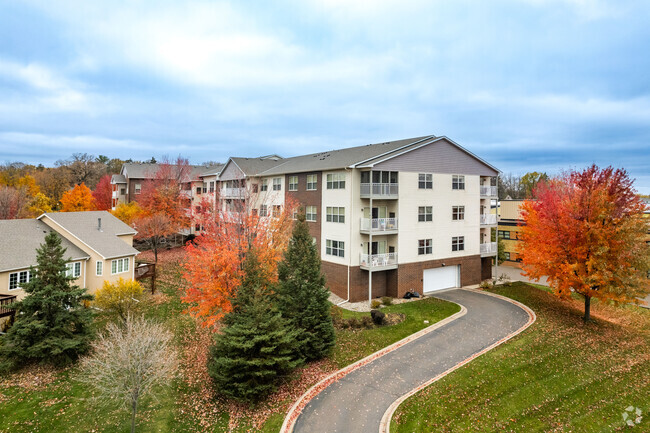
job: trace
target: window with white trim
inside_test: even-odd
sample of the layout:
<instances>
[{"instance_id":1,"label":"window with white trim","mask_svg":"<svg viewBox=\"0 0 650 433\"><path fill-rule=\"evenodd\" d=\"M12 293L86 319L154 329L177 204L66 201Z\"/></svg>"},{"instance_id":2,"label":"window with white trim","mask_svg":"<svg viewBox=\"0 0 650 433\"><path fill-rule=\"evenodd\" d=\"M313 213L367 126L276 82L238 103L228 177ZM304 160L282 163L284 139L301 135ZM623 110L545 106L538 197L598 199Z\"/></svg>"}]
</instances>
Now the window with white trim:
<instances>
[{"instance_id":1,"label":"window with white trim","mask_svg":"<svg viewBox=\"0 0 650 433\"><path fill-rule=\"evenodd\" d=\"M326 207L326 222L345 223L345 207Z\"/></svg>"},{"instance_id":2,"label":"window with white trim","mask_svg":"<svg viewBox=\"0 0 650 433\"><path fill-rule=\"evenodd\" d=\"M418 221L421 222L427 222L432 221L432 206L421 206L419 207L418 208Z\"/></svg>"},{"instance_id":3,"label":"window with white trim","mask_svg":"<svg viewBox=\"0 0 650 433\"><path fill-rule=\"evenodd\" d=\"M463 251L464 249L464 236L460 236L456 237L452 237L452 251Z\"/></svg>"},{"instance_id":4,"label":"window with white trim","mask_svg":"<svg viewBox=\"0 0 650 433\"><path fill-rule=\"evenodd\" d=\"M344 241L326 240L326 254L329 255L341 257L344 257Z\"/></svg>"},{"instance_id":5,"label":"window with white trim","mask_svg":"<svg viewBox=\"0 0 650 433\"><path fill-rule=\"evenodd\" d=\"M465 176L463 175L452 175L452 189L455 190L464 190L465 188Z\"/></svg>"},{"instance_id":6,"label":"window with white trim","mask_svg":"<svg viewBox=\"0 0 650 433\"><path fill-rule=\"evenodd\" d=\"M215 192L215 183L214 181L210 181L209 184L209 192L211 193Z\"/></svg>"},{"instance_id":7,"label":"window with white trim","mask_svg":"<svg viewBox=\"0 0 650 433\"><path fill-rule=\"evenodd\" d=\"M96 275L98 276L102 276L103 274L103 261L97 261L96 264Z\"/></svg>"},{"instance_id":8,"label":"window with white trim","mask_svg":"<svg viewBox=\"0 0 650 433\"><path fill-rule=\"evenodd\" d=\"M305 209L305 216L306 221L315 222L317 221L317 207L315 206L306 206Z\"/></svg>"},{"instance_id":9,"label":"window with white trim","mask_svg":"<svg viewBox=\"0 0 650 433\"><path fill-rule=\"evenodd\" d=\"M134 186L135 194L140 194L141 192L141 184L139 183L135 183Z\"/></svg>"},{"instance_id":10,"label":"window with white trim","mask_svg":"<svg viewBox=\"0 0 650 433\"><path fill-rule=\"evenodd\" d=\"M129 270L129 258L123 258L119 259L116 259L111 261L111 272L112 274L116 274L126 272L130 271Z\"/></svg>"},{"instance_id":11,"label":"window with white trim","mask_svg":"<svg viewBox=\"0 0 650 433\"><path fill-rule=\"evenodd\" d=\"M9 274L9 285L8 290L17 290L22 288L22 285L30 281L31 279L31 271L22 271Z\"/></svg>"},{"instance_id":12,"label":"window with white trim","mask_svg":"<svg viewBox=\"0 0 650 433\"><path fill-rule=\"evenodd\" d=\"M273 205L272 210L272 216L276 218L277 218L280 216L281 212L281 206L279 205Z\"/></svg>"},{"instance_id":13,"label":"window with white trim","mask_svg":"<svg viewBox=\"0 0 650 433\"><path fill-rule=\"evenodd\" d=\"M260 205L260 209L259 214L260 217L264 217L268 216L267 205Z\"/></svg>"},{"instance_id":14,"label":"window with white trim","mask_svg":"<svg viewBox=\"0 0 650 433\"><path fill-rule=\"evenodd\" d=\"M345 189L345 173L335 173L331 174L327 174L326 181L327 189Z\"/></svg>"},{"instance_id":15,"label":"window with white trim","mask_svg":"<svg viewBox=\"0 0 650 433\"><path fill-rule=\"evenodd\" d=\"M79 262L75 262L73 263L68 263L66 264L66 268L65 275L69 277L71 276L77 278L81 275L81 263Z\"/></svg>"},{"instance_id":16,"label":"window with white trim","mask_svg":"<svg viewBox=\"0 0 650 433\"><path fill-rule=\"evenodd\" d=\"M276 191L280 191L281 189L281 178L277 177L279 178L273 178L273 190Z\"/></svg>"},{"instance_id":17,"label":"window with white trim","mask_svg":"<svg viewBox=\"0 0 650 433\"><path fill-rule=\"evenodd\" d=\"M465 207L463 206L452 206L452 220L464 220L464 213Z\"/></svg>"},{"instance_id":18,"label":"window with white trim","mask_svg":"<svg viewBox=\"0 0 650 433\"><path fill-rule=\"evenodd\" d=\"M419 189L432 189L432 174L420 173L418 175L418 185Z\"/></svg>"},{"instance_id":19,"label":"window with white trim","mask_svg":"<svg viewBox=\"0 0 650 433\"><path fill-rule=\"evenodd\" d=\"M263 191L267 191L268 189L268 181L267 179L263 179L261 182L261 186L260 190Z\"/></svg>"},{"instance_id":20,"label":"window with white trim","mask_svg":"<svg viewBox=\"0 0 650 433\"><path fill-rule=\"evenodd\" d=\"M421 255L432 254L432 239L421 239L423 240L418 240L418 255Z\"/></svg>"},{"instance_id":21,"label":"window with white trim","mask_svg":"<svg viewBox=\"0 0 650 433\"><path fill-rule=\"evenodd\" d=\"M291 191L297 191L298 189L298 176L291 176L289 177L289 181L288 190Z\"/></svg>"},{"instance_id":22,"label":"window with white trim","mask_svg":"<svg viewBox=\"0 0 650 433\"><path fill-rule=\"evenodd\" d=\"M307 181L306 190L316 190L317 188L317 175L315 174L311 174L307 175Z\"/></svg>"}]
</instances>

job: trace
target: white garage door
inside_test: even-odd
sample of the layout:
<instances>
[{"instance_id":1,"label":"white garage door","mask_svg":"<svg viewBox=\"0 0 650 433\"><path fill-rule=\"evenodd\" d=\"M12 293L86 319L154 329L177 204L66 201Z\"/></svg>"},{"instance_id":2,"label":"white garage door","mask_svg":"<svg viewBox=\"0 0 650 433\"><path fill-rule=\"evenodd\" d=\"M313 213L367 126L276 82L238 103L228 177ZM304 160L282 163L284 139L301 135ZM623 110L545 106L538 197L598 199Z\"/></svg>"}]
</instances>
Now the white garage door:
<instances>
[{"instance_id":1,"label":"white garage door","mask_svg":"<svg viewBox=\"0 0 650 433\"><path fill-rule=\"evenodd\" d=\"M459 287L459 265L454 266L440 267L439 268L427 269L423 271L423 283L424 293L451 288Z\"/></svg>"}]
</instances>

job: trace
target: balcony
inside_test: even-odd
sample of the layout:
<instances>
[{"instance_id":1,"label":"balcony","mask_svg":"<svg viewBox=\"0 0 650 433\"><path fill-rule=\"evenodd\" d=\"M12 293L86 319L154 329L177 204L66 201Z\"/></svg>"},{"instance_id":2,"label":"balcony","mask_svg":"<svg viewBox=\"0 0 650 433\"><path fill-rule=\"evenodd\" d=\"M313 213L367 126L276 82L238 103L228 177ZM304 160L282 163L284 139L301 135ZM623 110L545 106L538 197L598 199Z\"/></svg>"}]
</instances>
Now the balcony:
<instances>
[{"instance_id":1,"label":"balcony","mask_svg":"<svg viewBox=\"0 0 650 433\"><path fill-rule=\"evenodd\" d=\"M483 198L496 198L497 196L497 187L495 186L480 186L480 196Z\"/></svg>"},{"instance_id":2,"label":"balcony","mask_svg":"<svg viewBox=\"0 0 650 433\"><path fill-rule=\"evenodd\" d=\"M480 217L480 225L496 225L497 223L497 216L493 214L481 214Z\"/></svg>"},{"instance_id":3,"label":"balcony","mask_svg":"<svg viewBox=\"0 0 650 433\"><path fill-rule=\"evenodd\" d=\"M398 183L360 183L360 194L361 198L369 198L372 196L373 198L396 199L398 198Z\"/></svg>"},{"instance_id":4,"label":"balcony","mask_svg":"<svg viewBox=\"0 0 650 433\"><path fill-rule=\"evenodd\" d=\"M15 314L15 310L12 308L12 304L16 301L17 296L13 295L8 295L0 294L0 318L5 317L13 316Z\"/></svg>"},{"instance_id":5,"label":"balcony","mask_svg":"<svg viewBox=\"0 0 650 433\"><path fill-rule=\"evenodd\" d=\"M371 255L365 254L360 254L360 265L361 269L377 271L382 270L396 269L398 267L397 262L397 253L386 253L384 254L375 254Z\"/></svg>"},{"instance_id":6,"label":"balcony","mask_svg":"<svg viewBox=\"0 0 650 433\"><path fill-rule=\"evenodd\" d=\"M480 251L481 257L494 256L498 255L497 254L497 242L491 242L487 243L481 243L480 246Z\"/></svg>"},{"instance_id":7,"label":"balcony","mask_svg":"<svg viewBox=\"0 0 650 433\"><path fill-rule=\"evenodd\" d=\"M220 197L223 198L245 198L245 188L241 187L222 187L220 193Z\"/></svg>"},{"instance_id":8,"label":"balcony","mask_svg":"<svg viewBox=\"0 0 650 433\"><path fill-rule=\"evenodd\" d=\"M397 234L398 228L398 222L397 218L375 218L371 219L367 218L361 218L360 223L360 232L364 234L369 234L370 230L372 229L373 234L379 234L377 235L388 234Z\"/></svg>"}]
</instances>

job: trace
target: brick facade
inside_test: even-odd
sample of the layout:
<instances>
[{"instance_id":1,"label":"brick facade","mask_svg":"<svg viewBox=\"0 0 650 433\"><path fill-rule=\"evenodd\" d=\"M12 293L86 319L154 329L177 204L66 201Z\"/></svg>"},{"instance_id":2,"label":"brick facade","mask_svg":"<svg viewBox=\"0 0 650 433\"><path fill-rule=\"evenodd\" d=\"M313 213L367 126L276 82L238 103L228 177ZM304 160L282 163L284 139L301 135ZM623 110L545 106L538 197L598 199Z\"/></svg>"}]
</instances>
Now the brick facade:
<instances>
[{"instance_id":1,"label":"brick facade","mask_svg":"<svg viewBox=\"0 0 650 433\"><path fill-rule=\"evenodd\" d=\"M398 268L393 270L373 272L373 298L384 296L401 297L408 291L416 291L422 294L423 286L423 271L427 269L441 267L443 263L447 266L461 265L461 286L479 284L482 278L482 261L480 255L470 256L420 262L400 264ZM347 290L348 266L322 261L322 270L326 277L326 286L338 296L347 299ZM368 299L368 271L362 270L358 267L349 267L350 277L350 302L358 302Z\"/></svg>"},{"instance_id":2,"label":"brick facade","mask_svg":"<svg viewBox=\"0 0 650 433\"><path fill-rule=\"evenodd\" d=\"M288 175L285 176L285 204L294 199L300 206L316 206L317 210L317 215L316 222L307 222L309 229L311 235L316 238L317 246L317 250L321 252L321 232L322 220L325 216L322 207L322 172L311 172ZM317 190L307 190L307 175L312 175L317 174ZM289 178L292 176L298 176L298 191L289 191Z\"/></svg>"}]
</instances>

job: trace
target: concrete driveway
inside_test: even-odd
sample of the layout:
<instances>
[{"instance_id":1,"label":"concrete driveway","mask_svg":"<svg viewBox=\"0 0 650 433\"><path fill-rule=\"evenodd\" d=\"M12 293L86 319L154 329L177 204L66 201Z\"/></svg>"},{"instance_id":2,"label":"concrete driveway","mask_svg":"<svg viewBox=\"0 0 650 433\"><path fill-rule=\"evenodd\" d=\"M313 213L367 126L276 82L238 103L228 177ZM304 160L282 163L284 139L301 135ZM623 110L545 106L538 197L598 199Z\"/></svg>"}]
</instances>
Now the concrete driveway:
<instances>
[{"instance_id":1,"label":"concrete driveway","mask_svg":"<svg viewBox=\"0 0 650 433\"><path fill-rule=\"evenodd\" d=\"M405 394L453 368L462 362L510 336L532 323L532 315L520 307L503 299L472 290L456 289L437 293L435 297L457 303L467 308L467 313L437 329L414 340L353 371L331 384L309 401L297 419L293 431L303 433L323 432L358 433L378 433L382 417L392 403Z\"/></svg>"},{"instance_id":2,"label":"concrete driveway","mask_svg":"<svg viewBox=\"0 0 650 433\"><path fill-rule=\"evenodd\" d=\"M520 281L530 283L538 284L547 286L549 285L546 278L540 279L540 281L535 281L521 275L522 271L518 266L508 265L501 264L503 265L499 265L497 271L493 266L493 275L497 275L497 278L504 274L508 276L511 281Z\"/></svg>"}]
</instances>

